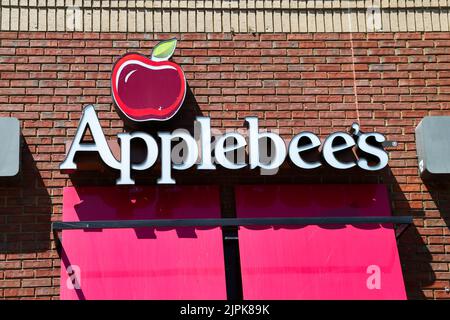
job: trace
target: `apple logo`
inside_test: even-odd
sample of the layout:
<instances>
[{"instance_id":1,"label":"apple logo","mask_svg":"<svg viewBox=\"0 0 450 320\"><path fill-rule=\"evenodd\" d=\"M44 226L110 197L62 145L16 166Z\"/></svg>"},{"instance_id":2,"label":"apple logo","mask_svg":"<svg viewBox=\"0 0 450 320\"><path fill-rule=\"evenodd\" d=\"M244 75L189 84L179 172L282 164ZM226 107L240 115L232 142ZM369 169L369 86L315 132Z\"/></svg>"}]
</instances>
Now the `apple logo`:
<instances>
[{"instance_id":1,"label":"apple logo","mask_svg":"<svg viewBox=\"0 0 450 320\"><path fill-rule=\"evenodd\" d=\"M115 64L112 72L111 83L113 100L120 111L128 118L133 121L142 122L151 120L162 121L167 120L174 116L180 108L184 100L186 92L186 80L183 71L179 65L168 60L173 54L176 47L177 39L170 39L158 43L153 49L151 58L135 53L128 53L121 57Z\"/></svg>"}]
</instances>

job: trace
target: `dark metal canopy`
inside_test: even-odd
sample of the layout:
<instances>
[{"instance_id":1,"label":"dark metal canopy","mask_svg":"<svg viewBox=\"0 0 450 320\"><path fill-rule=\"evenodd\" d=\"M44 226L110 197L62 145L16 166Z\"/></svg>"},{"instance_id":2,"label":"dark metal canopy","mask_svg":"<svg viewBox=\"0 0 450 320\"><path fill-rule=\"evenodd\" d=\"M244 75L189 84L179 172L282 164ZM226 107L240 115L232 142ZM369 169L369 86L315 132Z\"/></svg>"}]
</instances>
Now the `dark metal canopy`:
<instances>
[{"instance_id":1,"label":"dark metal canopy","mask_svg":"<svg viewBox=\"0 0 450 320\"><path fill-rule=\"evenodd\" d=\"M229 227L252 226L264 226L269 227L273 226L320 225L338 224L343 225L368 224L376 225L385 224L394 224L396 227L396 238L398 239L401 235L413 221L412 216L378 216L376 217L291 217L269 218L232 218L210 219L162 219L140 220L118 220L63 222L53 222L52 228L57 246L58 253L61 249L61 239L57 231L66 230L105 229L135 228L150 227L169 227L173 228L186 227Z\"/></svg>"}]
</instances>

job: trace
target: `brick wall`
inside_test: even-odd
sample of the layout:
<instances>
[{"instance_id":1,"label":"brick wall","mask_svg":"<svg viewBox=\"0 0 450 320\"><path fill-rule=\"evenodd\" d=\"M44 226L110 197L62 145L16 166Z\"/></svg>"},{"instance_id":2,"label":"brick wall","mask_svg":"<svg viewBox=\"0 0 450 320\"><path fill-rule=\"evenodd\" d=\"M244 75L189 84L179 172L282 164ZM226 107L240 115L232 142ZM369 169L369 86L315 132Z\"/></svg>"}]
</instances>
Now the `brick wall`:
<instances>
[{"instance_id":1,"label":"brick wall","mask_svg":"<svg viewBox=\"0 0 450 320\"><path fill-rule=\"evenodd\" d=\"M413 130L424 115L450 115L450 35L446 33L374 33L260 34L190 34L32 33L2 32L0 36L0 115L20 118L23 137L22 160L22 175L12 180L0 181L0 298L59 298L59 260L51 240L50 223L61 218L62 187L73 184L111 184L115 175L81 174L71 177L59 173L58 166L64 156L64 143L72 137L77 126L83 106L95 103L106 134L111 137L125 129L113 107L109 87L112 63L125 52L136 51L149 55L155 41L177 35L180 40L173 59L184 68L190 90L181 112L165 126L191 125L194 116L200 114L211 116L215 128L243 127L245 115L258 115L261 127L276 128L286 138L307 129L323 137L332 131L347 130L352 122L359 119L362 129L368 131L376 130L399 142L398 147L390 149L390 167L377 174L355 175L324 169L312 173L293 168L284 168L277 176L261 177L247 171L225 175L220 170L212 174L223 188L224 196L231 198L229 190L235 183L252 181L274 183L385 183L389 187L394 215L415 215L415 226L409 229L398 244L409 298L450 298L445 288L450 286L449 182L423 183L418 175ZM176 173L180 183L210 183L211 174ZM156 170L140 176L141 183L155 183ZM232 211L231 201L225 201L224 211Z\"/></svg>"}]
</instances>

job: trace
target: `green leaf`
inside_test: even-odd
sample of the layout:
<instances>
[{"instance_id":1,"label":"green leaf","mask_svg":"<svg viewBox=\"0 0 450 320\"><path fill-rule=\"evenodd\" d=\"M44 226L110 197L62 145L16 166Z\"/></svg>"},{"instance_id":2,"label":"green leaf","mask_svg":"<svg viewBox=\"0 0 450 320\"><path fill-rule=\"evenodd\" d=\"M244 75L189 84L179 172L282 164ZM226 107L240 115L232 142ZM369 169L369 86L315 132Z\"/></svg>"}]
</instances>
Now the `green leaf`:
<instances>
[{"instance_id":1,"label":"green leaf","mask_svg":"<svg viewBox=\"0 0 450 320\"><path fill-rule=\"evenodd\" d=\"M151 60L156 61L165 61L169 59L173 54L175 50L177 41L176 37L172 39L166 40L158 43L153 49L152 53Z\"/></svg>"}]
</instances>

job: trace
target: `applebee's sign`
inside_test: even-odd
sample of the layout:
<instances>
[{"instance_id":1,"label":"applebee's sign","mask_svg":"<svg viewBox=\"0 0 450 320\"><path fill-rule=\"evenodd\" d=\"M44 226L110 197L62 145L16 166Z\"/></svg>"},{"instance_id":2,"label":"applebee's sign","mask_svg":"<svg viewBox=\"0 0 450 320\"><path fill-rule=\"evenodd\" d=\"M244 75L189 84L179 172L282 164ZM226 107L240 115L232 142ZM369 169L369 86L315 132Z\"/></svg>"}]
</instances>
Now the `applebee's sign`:
<instances>
[{"instance_id":1,"label":"applebee's sign","mask_svg":"<svg viewBox=\"0 0 450 320\"><path fill-rule=\"evenodd\" d=\"M357 124L353 125L353 134L342 132L331 133L322 143L319 137L311 132L301 132L293 137L288 144L275 132L260 132L257 117L245 117L248 128L246 135L236 132L230 132L220 135L214 135L214 141L209 117L197 117L194 123L197 133L193 137L188 131L179 129L172 132L157 132L157 139L146 132L119 133L118 138L120 145L120 161L115 158L109 147L93 105L88 105L84 110L76 134L65 159L60 165L60 169L67 172L76 170L77 166L74 160L77 153L86 152L96 152L107 166L120 171L120 176L115 183L122 185L134 184L131 171L143 171L151 168L160 157L161 171L157 184L172 184L176 182L172 176L172 170L186 170L194 166L199 170L215 170L217 165L227 169L234 170L248 167L252 169L277 170L288 157L295 166L304 169L315 169L326 164L337 169L349 169L355 167L370 171L380 170L388 164L388 156L381 144L387 140L381 133L362 133ZM151 59L135 54L124 55L115 65L113 69L111 86L114 100L118 108L128 119L138 122L153 120L163 121L171 118L180 108L184 99L186 88L184 75L180 67L174 63L167 61L173 53L177 41L173 39L158 44L153 51ZM144 141L147 150L145 159L139 163L131 163L131 147L133 139ZM354 152L358 155L357 159L343 161L339 155L343 152ZM247 149L248 157L242 157L236 161L230 155ZM305 155L313 151L321 152L321 157L312 160ZM272 147L271 156L262 155L269 140ZM92 133L92 142L82 142L87 129ZM174 158L176 148L183 153L183 158L180 162Z\"/></svg>"}]
</instances>

